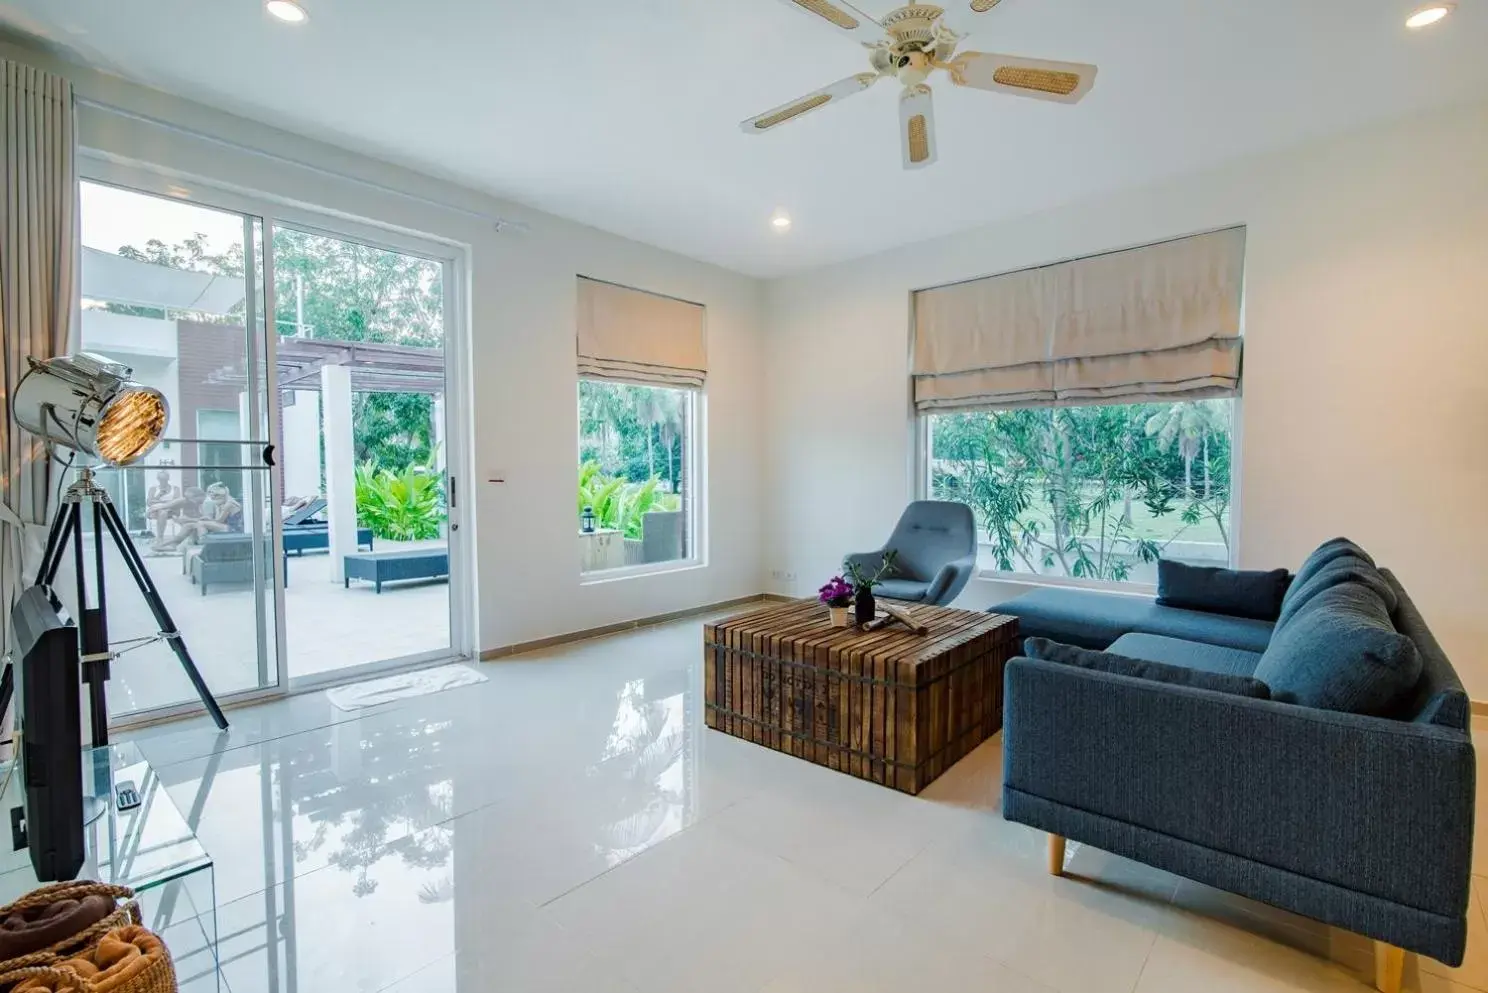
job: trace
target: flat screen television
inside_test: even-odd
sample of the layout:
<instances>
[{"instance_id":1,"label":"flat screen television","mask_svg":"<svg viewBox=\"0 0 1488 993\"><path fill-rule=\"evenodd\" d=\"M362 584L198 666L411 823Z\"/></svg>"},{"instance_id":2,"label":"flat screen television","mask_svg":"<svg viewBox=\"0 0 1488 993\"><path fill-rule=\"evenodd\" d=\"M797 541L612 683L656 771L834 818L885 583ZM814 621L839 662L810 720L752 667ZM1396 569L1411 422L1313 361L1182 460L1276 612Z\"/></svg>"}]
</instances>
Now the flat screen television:
<instances>
[{"instance_id":1,"label":"flat screen television","mask_svg":"<svg viewBox=\"0 0 1488 993\"><path fill-rule=\"evenodd\" d=\"M23 832L37 879L44 882L75 879L84 862L84 830L79 646L77 629L49 588L35 585L22 592L11 613L19 671L17 727L20 737L20 768L24 797ZM13 830L17 815L11 812Z\"/></svg>"}]
</instances>

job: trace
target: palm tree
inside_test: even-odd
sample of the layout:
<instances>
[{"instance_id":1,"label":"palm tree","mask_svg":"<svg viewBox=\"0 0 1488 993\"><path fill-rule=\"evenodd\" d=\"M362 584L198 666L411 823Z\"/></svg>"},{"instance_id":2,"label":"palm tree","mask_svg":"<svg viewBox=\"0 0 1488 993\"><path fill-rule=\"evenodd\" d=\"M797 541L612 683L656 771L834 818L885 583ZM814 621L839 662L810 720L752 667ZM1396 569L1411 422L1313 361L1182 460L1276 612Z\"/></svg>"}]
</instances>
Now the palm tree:
<instances>
[{"instance_id":1,"label":"palm tree","mask_svg":"<svg viewBox=\"0 0 1488 993\"><path fill-rule=\"evenodd\" d=\"M1211 493L1208 445L1210 435L1222 429L1223 421L1218 405L1215 401L1181 401L1170 404L1149 417L1144 428L1147 437L1155 437L1160 451L1166 452L1176 445L1185 467L1185 497L1193 498L1193 463L1198 456L1203 455L1204 483L1204 495L1207 499Z\"/></svg>"},{"instance_id":2,"label":"palm tree","mask_svg":"<svg viewBox=\"0 0 1488 993\"><path fill-rule=\"evenodd\" d=\"M631 388L620 384L587 380L580 380L580 412L581 428L587 433L592 432L598 435L601 462L606 471L614 471L619 463L619 427L632 403Z\"/></svg>"},{"instance_id":3,"label":"palm tree","mask_svg":"<svg viewBox=\"0 0 1488 993\"><path fill-rule=\"evenodd\" d=\"M647 432L648 465L651 477L656 475L652 454L653 433L658 434L667 459L666 478L673 491L677 490L673 450L676 438L680 435L682 427L682 394L678 391L658 388L648 390L639 401L638 415Z\"/></svg>"},{"instance_id":4,"label":"palm tree","mask_svg":"<svg viewBox=\"0 0 1488 993\"><path fill-rule=\"evenodd\" d=\"M648 465L648 476L655 477L654 438L657 426L663 425L667 418L666 401L667 394L660 390L648 389L636 397L636 408L637 416L646 433L646 446Z\"/></svg>"}]
</instances>

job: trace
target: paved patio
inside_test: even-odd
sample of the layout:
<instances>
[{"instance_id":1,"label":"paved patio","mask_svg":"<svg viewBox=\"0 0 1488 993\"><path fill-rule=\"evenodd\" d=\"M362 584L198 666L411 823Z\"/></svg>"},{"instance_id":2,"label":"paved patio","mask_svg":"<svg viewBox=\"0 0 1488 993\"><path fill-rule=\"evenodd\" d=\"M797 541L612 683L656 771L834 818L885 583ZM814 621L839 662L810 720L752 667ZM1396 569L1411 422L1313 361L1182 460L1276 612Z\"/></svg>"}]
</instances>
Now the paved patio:
<instances>
[{"instance_id":1,"label":"paved patio","mask_svg":"<svg viewBox=\"0 0 1488 993\"><path fill-rule=\"evenodd\" d=\"M285 597L288 677L300 677L449 646L449 588L446 580L388 584L379 596L370 584L353 582L350 589L330 580L330 557L325 551L290 556ZM180 555L146 557L146 565L212 692L220 697L262 685L257 654L257 604L250 585L214 586L204 595L183 571ZM115 663L108 689L110 709L115 715L197 699L175 655L163 644L152 644L128 653ZM154 634L158 629L115 548L105 545L110 642ZM70 608L73 588L70 554L58 578L58 592ZM441 545L441 541L396 543L378 540L377 550ZM147 543L140 538L141 551L148 555ZM269 682L273 681L271 648ZM91 537L86 550L91 563Z\"/></svg>"}]
</instances>

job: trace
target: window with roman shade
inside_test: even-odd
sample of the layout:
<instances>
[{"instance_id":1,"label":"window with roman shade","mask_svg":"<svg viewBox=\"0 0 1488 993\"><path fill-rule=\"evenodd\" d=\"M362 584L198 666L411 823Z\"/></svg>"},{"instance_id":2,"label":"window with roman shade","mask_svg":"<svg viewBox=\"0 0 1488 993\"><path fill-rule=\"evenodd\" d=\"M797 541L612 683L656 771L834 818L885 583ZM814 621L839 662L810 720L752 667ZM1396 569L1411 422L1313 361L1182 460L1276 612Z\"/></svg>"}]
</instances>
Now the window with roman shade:
<instances>
[{"instance_id":1,"label":"window with roman shade","mask_svg":"<svg viewBox=\"0 0 1488 993\"><path fill-rule=\"evenodd\" d=\"M707 375L704 306L580 276L578 280L578 324L577 333L578 373L582 377L646 386L692 389L702 389Z\"/></svg>"},{"instance_id":2,"label":"window with roman shade","mask_svg":"<svg viewBox=\"0 0 1488 993\"><path fill-rule=\"evenodd\" d=\"M1245 229L1238 227L917 292L914 296L915 336L913 355L914 403L921 412L1186 400L1237 395L1241 376L1241 307Z\"/></svg>"}]
</instances>

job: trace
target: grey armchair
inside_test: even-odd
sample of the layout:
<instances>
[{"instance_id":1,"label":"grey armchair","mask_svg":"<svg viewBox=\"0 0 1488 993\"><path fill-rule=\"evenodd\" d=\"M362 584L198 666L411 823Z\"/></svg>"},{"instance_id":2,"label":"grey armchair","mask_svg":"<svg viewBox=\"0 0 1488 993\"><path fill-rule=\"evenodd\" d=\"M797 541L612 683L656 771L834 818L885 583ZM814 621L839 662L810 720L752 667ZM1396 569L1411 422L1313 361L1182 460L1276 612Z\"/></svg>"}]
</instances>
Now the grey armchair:
<instances>
[{"instance_id":1,"label":"grey armchair","mask_svg":"<svg viewBox=\"0 0 1488 993\"><path fill-rule=\"evenodd\" d=\"M970 508L961 503L938 501L917 501L908 505L885 546L875 551L848 555L844 560L844 570L855 564L859 569L871 575L879 570L886 552L892 549L897 553L892 572L874 591L878 595L890 599L939 605L949 604L966 586L976 569L977 537L974 519Z\"/></svg>"}]
</instances>

